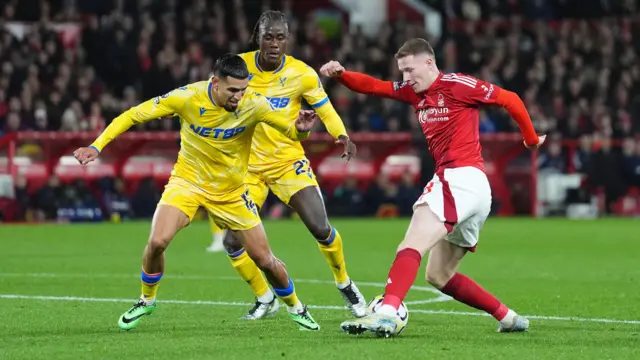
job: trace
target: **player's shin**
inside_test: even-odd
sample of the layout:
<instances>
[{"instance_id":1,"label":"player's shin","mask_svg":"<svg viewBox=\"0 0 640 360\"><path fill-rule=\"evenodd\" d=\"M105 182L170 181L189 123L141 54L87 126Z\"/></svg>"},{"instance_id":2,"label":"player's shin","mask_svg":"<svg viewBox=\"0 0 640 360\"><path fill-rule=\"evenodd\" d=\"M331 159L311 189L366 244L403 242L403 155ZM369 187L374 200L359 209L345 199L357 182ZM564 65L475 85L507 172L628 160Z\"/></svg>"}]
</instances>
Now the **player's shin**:
<instances>
[{"instance_id":1,"label":"player's shin","mask_svg":"<svg viewBox=\"0 0 640 360\"><path fill-rule=\"evenodd\" d=\"M454 298L454 299L467 305L486 312L502 323L503 321L507 325L512 324L517 314L511 310L492 294L487 291L474 281L463 274L457 273L440 289L441 292Z\"/></svg>"},{"instance_id":2,"label":"player's shin","mask_svg":"<svg viewBox=\"0 0 640 360\"><path fill-rule=\"evenodd\" d=\"M249 256L263 273L276 294L288 305L290 311L294 308L298 309L302 307L294 291L293 284L290 280L284 263L275 257L271 251L263 227L260 225L248 230L238 231L234 232L235 236L245 248Z\"/></svg>"},{"instance_id":3,"label":"player's shin","mask_svg":"<svg viewBox=\"0 0 640 360\"><path fill-rule=\"evenodd\" d=\"M248 255L244 248L243 248L235 252L228 254L229 259L233 267L243 280L247 282L253 291L257 299L262 303L270 303L274 298L274 294L270 289L262 273L255 263Z\"/></svg>"},{"instance_id":4,"label":"player's shin","mask_svg":"<svg viewBox=\"0 0 640 360\"><path fill-rule=\"evenodd\" d=\"M150 304L154 303L157 294L158 286L163 275L163 272L153 273L147 273L143 268L141 272L141 297L145 302L146 304Z\"/></svg>"},{"instance_id":5,"label":"player's shin","mask_svg":"<svg viewBox=\"0 0 640 360\"><path fill-rule=\"evenodd\" d=\"M286 287L282 287L280 288L274 287L274 291L279 298L288 306L289 312L296 313L303 311L303 306L299 300L295 291L294 283L288 278L288 283Z\"/></svg>"},{"instance_id":6,"label":"player's shin","mask_svg":"<svg viewBox=\"0 0 640 360\"><path fill-rule=\"evenodd\" d=\"M384 300L379 312L386 315L394 316L410 288L413 284L419 270L422 256L417 250L410 248L405 248L398 252L389 273L385 290Z\"/></svg>"},{"instance_id":7,"label":"player's shin","mask_svg":"<svg viewBox=\"0 0 640 360\"><path fill-rule=\"evenodd\" d=\"M342 289L346 287L351 283L347 274L343 248L342 238L336 229L332 227L329 237L322 240L318 240L318 246L326 261L331 269L338 288Z\"/></svg>"},{"instance_id":8,"label":"player's shin","mask_svg":"<svg viewBox=\"0 0 640 360\"><path fill-rule=\"evenodd\" d=\"M396 312L416 278L420 266L421 260L425 253L432 248L446 235L447 231L445 227L433 212L428 207L423 205L418 207L415 211L408 230L403 241L400 245L395 259L388 276L383 304L378 312L386 315L395 316Z\"/></svg>"},{"instance_id":9,"label":"player's shin","mask_svg":"<svg viewBox=\"0 0 640 360\"><path fill-rule=\"evenodd\" d=\"M163 275L164 269L165 257L164 253L165 247L159 245L161 242L151 240L145 248L143 259L143 263L141 275L141 298L148 304L152 304L155 300L159 283Z\"/></svg>"}]
</instances>

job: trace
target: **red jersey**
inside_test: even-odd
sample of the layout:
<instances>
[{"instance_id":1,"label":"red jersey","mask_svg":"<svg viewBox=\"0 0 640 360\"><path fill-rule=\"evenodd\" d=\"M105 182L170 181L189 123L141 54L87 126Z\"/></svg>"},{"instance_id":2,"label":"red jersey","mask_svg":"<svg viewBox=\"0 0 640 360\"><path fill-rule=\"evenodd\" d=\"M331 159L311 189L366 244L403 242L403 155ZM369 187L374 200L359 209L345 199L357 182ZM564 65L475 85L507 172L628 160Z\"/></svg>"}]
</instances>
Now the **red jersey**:
<instances>
[{"instance_id":1,"label":"red jersey","mask_svg":"<svg viewBox=\"0 0 640 360\"><path fill-rule=\"evenodd\" d=\"M479 140L479 115L478 106L482 104L494 104L500 90L499 87L473 77L459 74L441 74L425 92L417 94L411 87L401 82L394 82L393 87L393 98L409 103L414 107L416 114L428 143L429 149L436 162L436 169L472 166L484 171L484 162L481 155L481 146Z\"/></svg>"},{"instance_id":2,"label":"red jersey","mask_svg":"<svg viewBox=\"0 0 640 360\"><path fill-rule=\"evenodd\" d=\"M516 95L493 84L462 74L440 74L431 86L423 93L416 93L412 87L403 82L381 81L363 74L346 72L337 79L351 90L394 99L411 104L414 108L424 134L428 142L428 147L436 162L436 172L448 168L471 166L484 171L484 162L481 155L481 146L479 140L479 106L485 104L491 105L496 104L504 106L520 125L527 144L537 144L537 136L522 102ZM501 102L499 98L501 91L513 96L504 96Z\"/></svg>"}]
</instances>

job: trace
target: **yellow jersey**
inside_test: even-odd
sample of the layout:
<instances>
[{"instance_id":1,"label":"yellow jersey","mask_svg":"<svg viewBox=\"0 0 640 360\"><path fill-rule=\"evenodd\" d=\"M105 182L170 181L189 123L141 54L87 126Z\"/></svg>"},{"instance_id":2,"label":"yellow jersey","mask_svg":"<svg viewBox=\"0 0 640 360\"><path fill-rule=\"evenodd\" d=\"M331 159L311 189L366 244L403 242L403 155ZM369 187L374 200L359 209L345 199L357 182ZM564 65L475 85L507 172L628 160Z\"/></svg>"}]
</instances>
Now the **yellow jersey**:
<instances>
[{"instance_id":1,"label":"yellow jersey","mask_svg":"<svg viewBox=\"0 0 640 360\"><path fill-rule=\"evenodd\" d=\"M263 71L258 64L259 51L247 52L240 55L247 64L250 74L249 88L254 91L267 97L273 107L281 111L290 123L296 122L303 97L316 112L330 134L336 139L341 135L348 135L341 119L332 105L321 83L318 75L310 66L299 60L287 55L283 56L279 67L274 71ZM261 172L274 164L296 160L305 156L303 146L298 142L292 141L274 129L264 124L259 124L256 128L253 140L249 162L249 171L254 172Z\"/></svg>"},{"instance_id":2,"label":"yellow jersey","mask_svg":"<svg viewBox=\"0 0 640 360\"><path fill-rule=\"evenodd\" d=\"M243 185L243 180L247 172L252 139L257 124L264 123L279 131L292 142L306 139L310 132L299 133L288 116L274 109L265 97L250 91L242 98L235 112L230 112L216 105L211 95L212 81L201 81L182 87L133 107L117 117L91 145L100 151L110 142L135 124L143 123L157 118L178 114L180 121L181 146L176 163L172 171L172 176L182 178L210 194L222 197Z\"/></svg>"}]
</instances>

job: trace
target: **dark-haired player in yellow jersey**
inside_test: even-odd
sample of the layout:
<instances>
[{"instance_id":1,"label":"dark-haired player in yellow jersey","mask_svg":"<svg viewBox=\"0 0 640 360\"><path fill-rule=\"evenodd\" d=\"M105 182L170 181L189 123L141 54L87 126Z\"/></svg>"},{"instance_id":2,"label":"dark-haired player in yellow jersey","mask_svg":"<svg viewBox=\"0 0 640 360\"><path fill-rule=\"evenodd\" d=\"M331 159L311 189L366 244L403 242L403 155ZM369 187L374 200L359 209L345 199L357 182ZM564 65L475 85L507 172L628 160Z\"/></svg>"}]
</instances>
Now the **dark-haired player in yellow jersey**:
<instances>
[{"instance_id":1,"label":"dark-haired player in yellow jersey","mask_svg":"<svg viewBox=\"0 0 640 360\"><path fill-rule=\"evenodd\" d=\"M347 274L341 237L337 230L330 225L318 184L300 143L292 141L268 125L258 125L254 134L249 163L249 172L245 180L251 197L259 208L263 205L270 190L284 202L294 209L315 239L333 274L336 285L352 313L357 317L365 316L366 304L363 296ZM341 119L331 104L316 72L305 63L285 54L289 35L288 26L285 16L280 11L267 11L262 14L255 27L251 42L259 45L259 50L239 55L247 62L250 73L250 89L266 96L273 107L288 114L290 121L294 122L304 99L318 115L332 136L346 148L343 157L349 159L355 155L356 148L349 138ZM256 295L256 303L243 319L259 319L276 312L279 304L255 263L248 257L241 244L231 235L224 236L215 223L211 222L214 241L209 250L223 249L220 243L224 237L224 246L233 266L243 280L247 281Z\"/></svg>"},{"instance_id":2,"label":"dark-haired player in yellow jersey","mask_svg":"<svg viewBox=\"0 0 640 360\"><path fill-rule=\"evenodd\" d=\"M204 207L213 221L221 227L231 230L247 252L265 274L276 293L288 306L290 317L304 329L319 330L318 325L298 298L283 262L276 258L271 251L256 208L247 191L244 180L247 170L252 137L256 127L261 123L268 123L293 142L306 139L313 125L314 115L310 112L303 111L293 123L272 107L265 97L252 92L247 92L249 72L245 61L237 55L229 54L217 60L212 79L187 85L133 107L117 117L89 147L80 148L73 153L76 159L84 165L96 159L107 144L134 125L173 114L179 114L181 146L175 166L154 214L149 239L144 251L141 275L142 293L137 304L120 316L118 324L121 329L128 330L135 328L142 318L155 310L157 289L164 272L165 251L177 232L189 224L200 207Z\"/></svg>"}]
</instances>

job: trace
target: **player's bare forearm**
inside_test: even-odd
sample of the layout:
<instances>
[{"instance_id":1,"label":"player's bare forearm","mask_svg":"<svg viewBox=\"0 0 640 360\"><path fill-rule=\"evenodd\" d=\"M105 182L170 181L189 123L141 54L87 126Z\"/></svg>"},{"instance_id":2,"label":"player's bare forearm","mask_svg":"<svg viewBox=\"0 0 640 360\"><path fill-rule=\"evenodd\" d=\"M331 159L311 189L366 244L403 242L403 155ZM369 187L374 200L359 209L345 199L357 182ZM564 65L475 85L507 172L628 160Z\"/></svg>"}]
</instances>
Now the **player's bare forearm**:
<instances>
[{"instance_id":1,"label":"player's bare forearm","mask_svg":"<svg viewBox=\"0 0 640 360\"><path fill-rule=\"evenodd\" d=\"M530 146L538 144L539 138L534 128L532 121L522 100L516 93L503 89L501 89L496 99L496 104L504 108L518 125L523 136L525 145Z\"/></svg>"},{"instance_id":2,"label":"player's bare forearm","mask_svg":"<svg viewBox=\"0 0 640 360\"><path fill-rule=\"evenodd\" d=\"M349 71L345 71L342 75L336 78L336 80L351 90L356 92L381 97L395 99L393 88L393 83L389 81L383 81L362 73Z\"/></svg>"}]
</instances>

